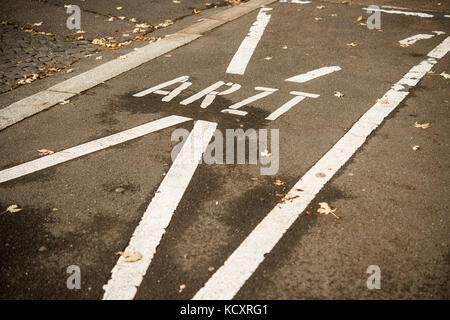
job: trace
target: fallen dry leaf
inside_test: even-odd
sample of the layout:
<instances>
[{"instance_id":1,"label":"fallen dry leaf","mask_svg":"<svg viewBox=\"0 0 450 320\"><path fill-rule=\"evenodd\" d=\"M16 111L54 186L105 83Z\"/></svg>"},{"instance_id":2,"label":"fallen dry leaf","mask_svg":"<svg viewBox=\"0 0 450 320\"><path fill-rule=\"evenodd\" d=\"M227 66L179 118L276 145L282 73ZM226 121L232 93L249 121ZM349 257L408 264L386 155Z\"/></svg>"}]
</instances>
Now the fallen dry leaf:
<instances>
[{"instance_id":1,"label":"fallen dry leaf","mask_svg":"<svg viewBox=\"0 0 450 320\"><path fill-rule=\"evenodd\" d=\"M443 72L439 75L445 78L446 79L450 79L450 74L448 74L444 72Z\"/></svg>"},{"instance_id":2,"label":"fallen dry leaf","mask_svg":"<svg viewBox=\"0 0 450 320\"><path fill-rule=\"evenodd\" d=\"M40 155L50 155L55 153L54 151L46 149L38 149L40 150L36 150L38 151Z\"/></svg>"},{"instance_id":3,"label":"fallen dry leaf","mask_svg":"<svg viewBox=\"0 0 450 320\"><path fill-rule=\"evenodd\" d=\"M193 13L195 14L199 14L201 11L202 10L193 9Z\"/></svg>"},{"instance_id":4,"label":"fallen dry leaf","mask_svg":"<svg viewBox=\"0 0 450 320\"><path fill-rule=\"evenodd\" d=\"M183 285L180 285L179 289L179 293L183 293L181 292L186 288L186 284L181 284Z\"/></svg>"},{"instance_id":5,"label":"fallen dry leaf","mask_svg":"<svg viewBox=\"0 0 450 320\"><path fill-rule=\"evenodd\" d=\"M120 251L116 253L116 254L121 256L124 260L126 262L131 262L129 263L136 262L142 259L142 255L138 252L136 251L130 254L131 253L127 253Z\"/></svg>"},{"instance_id":6,"label":"fallen dry leaf","mask_svg":"<svg viewBox=\"0 0 450 320\"><path fill-rule=\"evenodd\" d=\"M321 178L325 177L326 175L326 174L319 172L320 173L316 173L315 176Z\"/></svg>"},{"instance_id":7,"label":"fallen dry leaf","mask_svg":"<svg viewBox=\"0 0 450 320\"><path fill-rule=\"evenodd\" d=\"M115 10L122 10L124 8L120 6L115 8L117 9Z\"/></svg>"},{"instance_id":8,"label":"fallen dry leaf","mask_svg":"<svg viewBox=\"0 0 450 320\"><path fill-rule=\"evenodd\" d=\"M324 202L320 202L319 204L320 208L317 211L318 213L326 215L331 214L337 219L339 219L339 217L335 214L336 208L335 209L331 209L331 207L327 204L329 203Z\"/></svg>"},{"instance_id":9,"label":"fallen dry leaf","mask_svg":"<svg viewBox=\"0 0 450 320\"><path fill-rule=\"evenodd\" d=\"M359 16L356 21L358 22L362 21L363 17L361 16Z\"/></svg>"},{"instance_id":10,"label":"fallen dry leaf","mask_svg":"<svg viewBox=\"0 0 450 320\"><path fill-rule=\"evenodd\" d=\"M339 98L345 97L344 96L344 94L340 93L342 92L336 91L335 90L334 96L338 97Z\"/></svg>"},{"instance_id":11,"label":"fallen dry leaf","mask_svg":"<svg viewBox=\"0 0 450 320\"><path fill-rule=\"evenodd\" d=\"M22 210L17 204L15 204L8 206L8 207L5 211L1 212L0 211L0 215L2 215L8 212L11 213L13 213L18 212Z\"/></svg>"},{"instance_id":12,"label":"fallen dry leaf","mask_svg":"<svg viewBox=\"0 0 450 320\"><path fill-rule=\"evenodd\" d=\"M278 179L274 181L274 184L278 186L283 186L286 184L284 182Z\"/></svg>"},{"instance_id":13,"label":"fallen dry leaf","mask_svg":"<svg viewBox=\"0 0 450 320\"><path fill-rule=\"evenodd\" d=\"M267 149L261 152L261 156L268 157L272 156L271 155L271 154Z\"/></svg>"},{"instance_id":14,"label":"fallen dry leaf","mask_svg":"<svg viewBox=\"0 0 450 320\"><path fill-rule=\"evenodd\" d=\"M353 42L349 43L347 43L347 46L354 47L355 47L359 44L357 44Z\"/></svg>"},{"instance_id":15,"label":"fallen dry leaf","mask_svg":"<svg viewBox=\"0 0 450 320\"><path fill-rule=\"evenodd\" d=\"M381 104L388 104L389 103L387 99L377 99L377 102Z\"/></svg>"},{"instance_id":16,"label":"fallen dry leaf","mask_svg":"<svg viewBox=\"0 0 450 320\"><path fill-rule=\"evenodd\" d=\"M431 123L426 123L420 124L417 121L414 123L414 127L424 129L429 128L430 124Z\"/></svg>"},{"instance_id":17,"label":"fallen dry leaf","mask_svg":"<svg viewBox=\"0 0 450 320\"><path fill-rule=\"evenodd\" d=\"M421 147L418 145L416 145L411 148L415 151L416 151Z\"/></svg>"}]
</instances>

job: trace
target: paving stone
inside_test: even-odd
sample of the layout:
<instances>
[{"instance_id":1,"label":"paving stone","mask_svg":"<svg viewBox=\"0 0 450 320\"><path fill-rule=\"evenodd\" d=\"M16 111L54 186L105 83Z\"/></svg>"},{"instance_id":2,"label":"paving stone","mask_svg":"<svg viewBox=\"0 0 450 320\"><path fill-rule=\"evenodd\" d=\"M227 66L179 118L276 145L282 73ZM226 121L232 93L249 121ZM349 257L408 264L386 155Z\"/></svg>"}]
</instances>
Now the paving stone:
<instances>
[{"instance_id":1,"label":"paving stone","mask_svg":"<svg viewBox=\"0 0 450 320\"><path fill-rule=\"evenodd\" d=\"M54 36L49 36L21 31L16 27L12 25L0 25L0 93L8 91L13 87L18 87L17 82L27 74L39 73L40 76L47 76L38 68L43 68L47 69L51 67L62 68L75 62L83 58L86 54L91 53L99 49L98 47L85 40L79 41L67 41L64 37ZM22 61L19 65L16 61Z\"/></svg>"}]
</instances>

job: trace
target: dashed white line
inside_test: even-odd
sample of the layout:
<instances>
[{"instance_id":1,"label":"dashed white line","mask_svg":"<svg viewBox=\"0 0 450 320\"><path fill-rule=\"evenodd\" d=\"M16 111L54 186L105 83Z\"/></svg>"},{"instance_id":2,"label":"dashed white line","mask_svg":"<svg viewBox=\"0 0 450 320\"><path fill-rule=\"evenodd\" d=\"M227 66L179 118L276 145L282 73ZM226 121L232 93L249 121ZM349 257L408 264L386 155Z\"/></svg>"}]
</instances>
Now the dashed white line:
<instances>
[{"instance_id":1,"label":"dashed white line","mask_svg":"<svg viewBox=\"0 0 450 320\"><path fill-rule=\"evenodd\" d=\"M216 128L217 123L205 121L196 121L193 129L183 146L180 152L159 187L133 234L125 252L132 253L137 251L142 255L142 259L132 263L127 262L121 256L112 271L111 278L104 287L105 292L103 298L105 300L129 300L133 299L142 280L151 262L157 247L169 224L174 212L186 189L213 134Z\"/></svg>"},{"instance_id":2,"label":"dashed white line","mask_svg":"<svg viewBox=\"0 0 450 320\"><path fill-rule=\"evenodd\" d=\"M273 8L261 8L257 16L256 20L251 27L249 33L242 42L240 46L235 54L232 59L226 71L226 73L243 75L252 56L254 51L258 44L271 17L271 15L266 13Z\"/></svg>"},{"instance_id":3,"label":"dashed white line","mask_svg":"<svg viewBox=\"0 0 450 320\"><path fill-rule=\"evenodd\" d=\"M450 51L450 36L428 54L428 59L415 66L381 98L387 103L377 103L370 108L336 144L299 180L289 192L286 197L292 199L276 206L257 226L242 243L194 296L193 300L212 299L232 299L244 284L253 274L265 257L274 247L299 216L322 188L334 175L354 154L367 138L402 101L409 94L404 85L415 86L426 73L437 63L436 59L441 58Z\"/></svg>"},{"instance_id":4,"label":"dashed white line","mask_svg":"<svg viewBox=\"0 0 450 320\"><path fill-rule=\"evenodd\" d=\"M338 66L332 66L328 67L324 67L314 70L308 72L304 74L297 75L289 78L284 81L286 81L299 83L303 83L322 76L341 70L342 69Z\"/></svg>"},{"instance_id":5,"label":"dashed white line","mask_svg":"<svg viewBox=\"0 0 450 320\"><path fill-rule=\"evenodd\" d=\"M95 140L49 155L37 159L0 171L0 183L4 182L56 165L85 155L125 142L148 134L165 128L191 120L193 119L190 118L172 115L117 133L106 137Z\"/></svg>"}]
</instances>

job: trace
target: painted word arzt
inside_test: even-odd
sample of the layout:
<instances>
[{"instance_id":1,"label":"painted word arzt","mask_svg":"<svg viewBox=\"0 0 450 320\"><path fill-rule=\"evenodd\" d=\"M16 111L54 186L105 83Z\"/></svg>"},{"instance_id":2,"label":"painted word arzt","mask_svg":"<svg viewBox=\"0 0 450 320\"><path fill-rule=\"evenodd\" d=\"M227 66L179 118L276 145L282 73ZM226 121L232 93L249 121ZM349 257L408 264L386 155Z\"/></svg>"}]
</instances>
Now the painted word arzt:
<instances>
[{"instance_id":1,"label":"painted word arzt","mask_svg":"<svg viewBox=\"0 0 450 320\"><path fill-rule=\"evenodd\" d=\"M193 95L181 101L180 105L188 105L198 100L203 99L199 107L206 108L211 105L216 97L230 94L239 90L242 86L237 83L218 81L213 84ZM190 76L182 76L134 94L133 97L142 97L151 93L163 95L162 102L169 102L193 84L188 81ZM241 101L231 105L227 108L220 111L241 116L246 116L248 112L240 109L253 102L268 96L279 90L275 88L261 87L255 87L257 93ZM321 95L296 91L289 92L293 97L265 118L268 120L275 120L297 104L306 98L317 98ZM164 89L175 84L179 84L176 88L170 91Z\"/></svg>"}]
</instances>

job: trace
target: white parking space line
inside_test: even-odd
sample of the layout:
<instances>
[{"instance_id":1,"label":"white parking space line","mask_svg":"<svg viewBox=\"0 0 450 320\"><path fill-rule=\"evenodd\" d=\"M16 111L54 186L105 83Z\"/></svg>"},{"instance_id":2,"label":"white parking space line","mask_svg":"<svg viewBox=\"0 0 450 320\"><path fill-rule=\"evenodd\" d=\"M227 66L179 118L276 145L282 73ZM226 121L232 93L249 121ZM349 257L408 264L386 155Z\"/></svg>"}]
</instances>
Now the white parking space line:
<instances>
[{"instance_id":1,"label":"white parking space line","mask_svg":"<svg viewBox=\"0 0 450 320\"><path fill-rule=\"evenodd\" d=\"M408 46L413 44L420 40L430 39L434 37L434 35L430 34L418 34L416 35L415 35L399 41L400 44Z\"/></svg>"},{"instance_id":2,"label":"white parking space line","mask_svg":"<svg viewBox=\"0 0 450 320\"><path fill-rule=\"evenodd\" d=\"M303 83L322 76L341 70L342 69L338 66L332 66L328 67L324 67L314 70L308 72L304 74L297 75L289 78L284 81L286 81L299 83Z\"/></svg>"},{"instance_id":3,"label":"white parking space line","mask_svg":"<svg viewBox=\"0 0 450 320\"><path fill-rule=\"evenodd\" d=\"M112 271L111 280L103 287L105 291L103 300L129 300L133 299L142 280L151 262L157 247L169 224L174 212L187 188L203 154L207 147L218 124L201 120L195 122L194 127L174 162L159 187L133 234L125 252L130 253L139 252L142 256L141 260L134 262L128 262L121 256Z\"/></svg>"},{"instance_id":4,"label":"white parking space line","mask_svg":"<svg viewBox=\"0 0 450 320\"><path fill-rule=\"evenodd\" d=\"M372 106L334 146L295 184L285 197L286 201L276 206L257 226L206 283L194 296L193 300L212 299L232 299L244 284L253 274L265 257L273 248L315 197L322 188L334 175L353 155L365 141L368 137L403 100L409 93L405 86L414 87L426 73L437 63L437 59L441 58L450 51L450 36L428 54L429 58L414 67L382 97L381 101Z\"/></svg>"},{"instance_id":5,"label":"white parking space line","mask_svg":"<svg viewBox=\"0 0 450 320\"><path fill-rule=\"evenodd\" d=\"M249 32L247 36L245 37L237 51L233 57L226 71L226 73L243 75L252 56L263 34L266 27L270 20L271 16L272 15L265 13L273 9L271 8L261 8L257 16L256 20L251 27Z\"/></svg>"},{"instance_id":6,"label":"white parking space line","mask_svg":"<svg viewBox=\"0 0 450 320\"><path fill-rule=\"evenodd\" d=\"M423 18L433 18L434 16L430 14L417 12L404 11L400 10L388 10L384 9L368 8L364 8L362 9L366 11L377 12L381 12L391 14L400 14L410 16L415 16Z\"/></svg>"},{"instance_id":7,"label":"white parking space line","mask_svg":"<svg viewBox=\"0 0 450 320\"><path fill-rule=\"evenodd\" d=\"M53 166L94 152L146 135L153 132L191 120L191 118L173 115L150 122L106 137L95 140L58 152L0 171L0 183L4 182Z\"/></svg>"}]
</instances>

